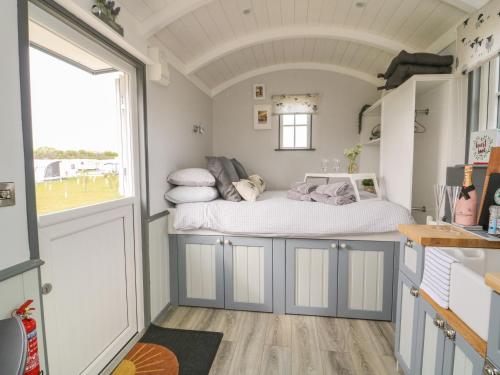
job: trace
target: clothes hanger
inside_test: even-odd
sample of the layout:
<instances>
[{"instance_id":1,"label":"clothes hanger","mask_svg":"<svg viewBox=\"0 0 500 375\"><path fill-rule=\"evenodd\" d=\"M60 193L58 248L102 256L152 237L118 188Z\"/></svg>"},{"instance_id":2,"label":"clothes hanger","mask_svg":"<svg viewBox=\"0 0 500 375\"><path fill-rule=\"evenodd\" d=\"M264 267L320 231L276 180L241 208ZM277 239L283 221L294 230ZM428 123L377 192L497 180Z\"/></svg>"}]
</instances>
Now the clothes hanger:
<instances>
[{"instance_id":1,"label":"clothes hanger","mask_svg":"<svg viewBox=\"0 0 500 375\"><path fill-rule=\"evenodd\" d=\"M415 110L414 125L414 132L417 134L421 134L426 132L426 126L420 123L417 119L417 115L419 114L423 114L428 115L429 113L429 109L427 108L428 109L419 110Z\"/></svg>"}]
</instances>

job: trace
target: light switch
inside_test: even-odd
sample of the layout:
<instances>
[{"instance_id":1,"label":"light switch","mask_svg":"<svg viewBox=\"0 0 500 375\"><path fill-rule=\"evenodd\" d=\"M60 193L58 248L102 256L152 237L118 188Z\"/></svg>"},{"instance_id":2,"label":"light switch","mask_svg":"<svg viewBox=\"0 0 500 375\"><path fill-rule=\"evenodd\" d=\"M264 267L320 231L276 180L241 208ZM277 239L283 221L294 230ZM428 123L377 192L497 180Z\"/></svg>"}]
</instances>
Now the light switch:
<instances>
[{"instance_id":1,"label":"light switch","mask_svg":"<svg viewBox=\"0 0 500 375\"><path fill-rule=\"evenodd\" d=\"M14 183L12 182L0 182L0 207L11 206L15 205L15 190Z\"/></svg>"}]
</instances>

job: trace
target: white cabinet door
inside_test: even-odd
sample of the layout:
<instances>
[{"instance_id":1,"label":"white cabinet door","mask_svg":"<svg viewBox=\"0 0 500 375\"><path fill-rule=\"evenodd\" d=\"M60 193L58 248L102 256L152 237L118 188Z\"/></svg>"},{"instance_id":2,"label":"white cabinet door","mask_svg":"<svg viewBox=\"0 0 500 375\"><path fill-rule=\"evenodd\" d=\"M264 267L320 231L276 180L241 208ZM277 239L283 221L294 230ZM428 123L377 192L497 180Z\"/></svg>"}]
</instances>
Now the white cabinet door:
<instances>
[{"instance_id":1,"label":"white cabinet door","mask_svg":"<svg viewBox=\"0 0 500 375\"><path fill-rule=\"evenodd\" d=\"M222 308L224 307L224 297L223 242L222 237L216 236L204 236L178 235L179 303L181 305Z\"/></svg>"},{"instance_id":2,"label":"white cabinet door","mask_svg":"<svg viewBox=\"0 0 500 375\"><path fill-rule=\"evenodd\" d=\"M406 375L413 374L415 361L416 336L418 331L418 307L419 303L418 290L406 276L400 271L398 285L398 300L396 324L396 333L395 354L399 364Z\"/></svg>"},{"instance_id":3,"label":"white cabinet door","mask_svg":"<svg viewBox=\"0 0 500 375\"><path fill-rule=\"evenodd\" d=\"M46 262L41 269L42 283L50 283L53 287L52 291L43 298L48 360L51 374L55 375L78 374L97 374L137 332L136 290L134 244L133 206L125 206L96 214L45 227L40 229L40 255Z\"/></svg>"},{"instance_id":4,"label":"white cabinet door","mask_svg":"<svg viewBox=\"0 0 500 375\"><path fill-rule=\"evenodd\" d=\"M294 314L336 316L337 298L337 241L321 240L286 240L286 312Z\"/></svg>"},{"instance_id":5,"label":"white cabinet door","mask_svg":"<svg viewBox=\"0 0 500 375\"><path fill-rule=\"evenodd\" d=\"M452 335L447 337L445 341L445 351L443 367L443 375L481 375L483 372L484 358L478 353L458 334L452 328L448 327L448 328L452 333Z\"/></svg>"}]
</instances>

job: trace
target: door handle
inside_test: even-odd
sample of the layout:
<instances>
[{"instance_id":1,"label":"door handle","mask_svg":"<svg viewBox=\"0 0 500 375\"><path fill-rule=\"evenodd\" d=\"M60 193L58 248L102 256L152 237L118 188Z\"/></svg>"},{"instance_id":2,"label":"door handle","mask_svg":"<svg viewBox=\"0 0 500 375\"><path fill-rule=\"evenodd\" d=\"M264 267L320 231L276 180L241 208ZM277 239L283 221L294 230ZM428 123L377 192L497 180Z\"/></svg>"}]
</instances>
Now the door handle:
<instances>
[{"instance_id":1,"label":"door handle","mask_svg":"<svg viewBox=\"0 0 500 375\"><path fill-rule=\"evenodd\" d=\"M42 295L46 295L50 293L52 291L53 287L51 283L46 283L41 286L41 291Z\"/></svg>"}]
</instances>

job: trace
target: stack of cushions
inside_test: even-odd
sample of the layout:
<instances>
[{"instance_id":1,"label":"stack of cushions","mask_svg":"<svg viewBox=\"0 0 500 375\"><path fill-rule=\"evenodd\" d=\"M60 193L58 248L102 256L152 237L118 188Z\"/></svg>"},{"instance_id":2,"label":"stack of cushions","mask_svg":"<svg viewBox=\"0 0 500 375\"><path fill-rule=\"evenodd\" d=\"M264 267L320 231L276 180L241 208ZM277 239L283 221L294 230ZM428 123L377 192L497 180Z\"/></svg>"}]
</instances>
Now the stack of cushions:
<instances>
[{"instance_id":1,"label":"stack of cushions","mask_svg":"<svg viewBox=\"0 0 500 375\"><path fill-rule=\"evenodd\" d=\"M335 183L318 185L316 184L305 182L299 182L292 184L291 188L287 193L287 198L294 200L313 202L318 202L333 205L344 205L356 202L356 200L352 186L346 182L339 182Z\"/></svg>"},{"instance_id":2,"label":"stack of cushions","mask_svg":"<svg viewBox=\"0 0 500 375\"><path fill-rule=\"evenodd\" d=\"M207 161L208 169L215 178L217 189L224 200L238 202L242 200L251 201L255 201L260 194L265 190L265 184L262 178L257 175L253 175L249 176L242 164L236 159L229 159L225 157L220 157L208 156Z\"/></svg>"},{"instance_id":3,"label":"stack of cushions","mask_svg":"<svg viewBox=\"0 0 500 375\"><path fill-rule=\"evenodd\" d=\"M208 170L200 168L189 168L176 171L170 174L167 179L169 183L177 186L166 192L165 196L166 200L175 204L201 202L205 202L217 199L219 195L218 191L215 187L216 181L213 175Z\"/></svg>"},{"instance_id":4,"label":"stack of cushions","mask_svg":"<svg viewBox=\"0 0 500 375\"><path fill-rule=\"evenodd\" d=\"M451 66L454 60L452 55L443 56L427 53L409 53L403 50L392 61L387 70L384 74L379 74L378 77L386 79L386 83L385 86L379 87L379 90L384 89L389 90L397 87L416 74L446 74L451 73L452 69Z\"/></svg>"}]
</instances>

